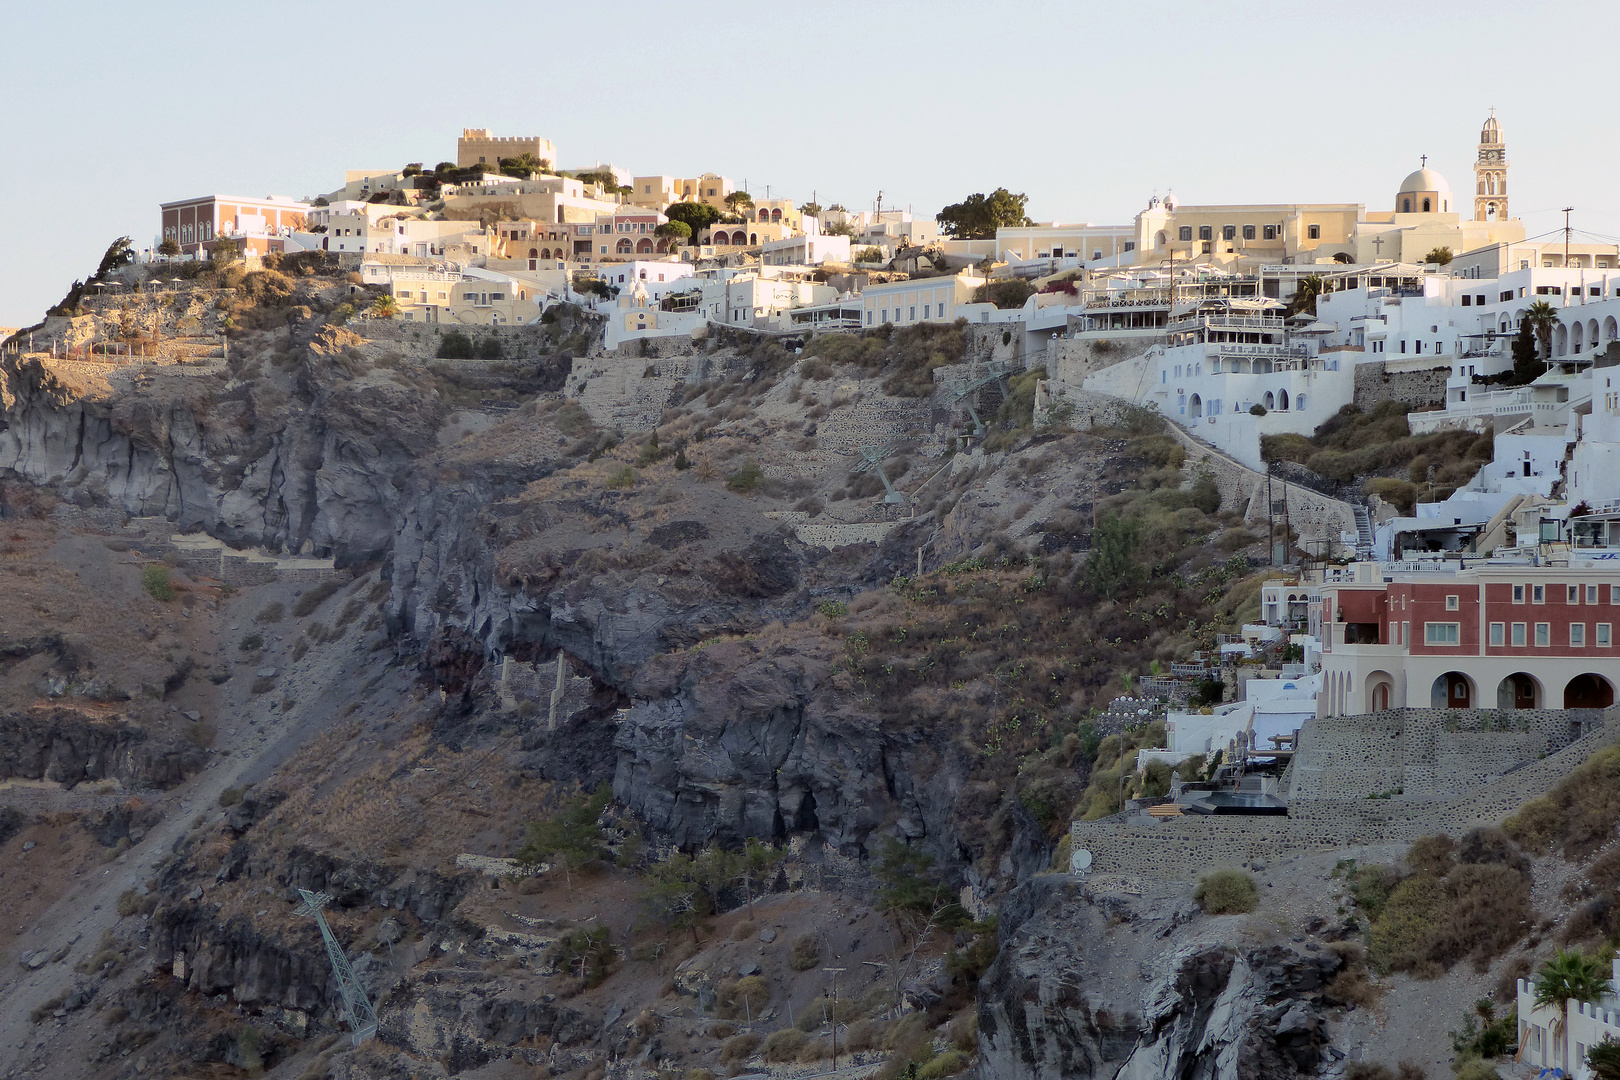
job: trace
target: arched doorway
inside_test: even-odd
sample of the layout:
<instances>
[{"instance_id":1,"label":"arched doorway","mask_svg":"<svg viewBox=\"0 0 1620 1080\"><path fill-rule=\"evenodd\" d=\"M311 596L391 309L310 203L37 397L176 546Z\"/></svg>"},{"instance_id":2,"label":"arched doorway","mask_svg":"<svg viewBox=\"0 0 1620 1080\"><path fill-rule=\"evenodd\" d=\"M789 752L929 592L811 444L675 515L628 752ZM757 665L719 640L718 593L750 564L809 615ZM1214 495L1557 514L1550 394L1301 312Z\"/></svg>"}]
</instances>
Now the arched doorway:
<instances>
[{"instance_id":1,"label":"arched doorway","mask_svg":"<svg viewBox=\"0 0 1620 1080\"><path fill-rule=\"evenodd\" d=\"M1606 708L1614 704L1614 687L1607 679L1592 673L1583 673L1570 680L1565 688L1563 707L1567 709L1580 708Z\"/></svg>"},{"instance_id":2,"label":"arched doorway","mask_svg":"<svg viewBox=\"0 0 1620 1080\"><path fill-rule=\"evenodd\" d=\"M1275 409L1276 405L1275 399L1272 392L1269 391L1264 394L1263 405L1267 410Z\"/></svg>"},{"instance_id":3,"label":"arched doorway","mask_svg":"<svg viewBox=\"0 0 1620 1080\"><path fill-rule=\"evenodd\" d=\"M1458 672L1448 672L1436 678L1431 688L1431 708L1471 708L1473 704L1473 690L1471 682L1466 675Z\"/></svg>"},{"instance_id":4,"label":"arched doorway","mask_svg":"<svg viewBox=\"0 0 1620 1080\"><path fill-rule=\"evenodd\" d=\"M618 254L629 254L633 253L633 247L632 243L627 237L618 241L616 248Z\"/></svg>"},{"instance_id":5,"label":"arched doorway","mask_svg":"<svg viewBox=\"0 0 1620 1080\"><path fill-rule=\"evenodd\" d=\"M653 253L653 242L649 239L643 238L638 243L637 248L638 254L649 254Z\"/></svg>"},{"instance_id":6,"label":"arched doorway","mask_svg":"<svg viewBox=\"0 0 1620 1080\"><path fill-rule=\"evenodd\" d=\"M1516 672L1505 677L1497 688L1497 708L1503 710L1534 709L1542 707L1542 693L1540 685L1534 677L1525 672Z\"/></svg>"},{"instance_id":7,"label":"arched doorway","mask_svg":"<svg viewBox=\"0 0 1620 1080\"><path fill-rule=\"evenodd\" d=\"M1394 685L1392 675L1379 669L1369 674L1366 680L1366 693L1369 712L1376 712L1390 709L1393 698Z\"/></svg>"},{"instance_id":8,"label":"arched doorway","mask_svg":"<svg viewBox=\"0 0 1620 1080\"><path fill-rule=\"evenodd\" d=\"M757 221L762 222L769 222L769 213L767 209L761 208L758 212Z\"/></svg>"},{"instance_id":9,"label":"arched doorway","mask_svg":"<svg viewBox=\"0 0 1620 1080\"><path fill-rule=\"evenodd\" d=\"M1278 390L1277 407L1280 411L1287 411L1289 407L1289 398L1286 389Z\"/></svg>"},{"instance_id":10,"label":"arched doorway","mask_svg":"<svg viewBox=\"0 0 1620 1080\"><path fill-rule=\"evenodd\" d=\"M781 219L781 210L778 208L772 210L770 219L772 223L780 223Z\"/></svg>"},{"instance_id":11,"label":"arched doorway","mask_svg":"<svg viewBox=\"0 0 1620 1080\"><path fill-rule=\"evenodd\" d=\"M1193 394L1190 399L1188 407L1189 411L1188 415L1193 418L1198 418L1202 416L1203 406L1199 394Z\"/></svg>"}]
</instances>

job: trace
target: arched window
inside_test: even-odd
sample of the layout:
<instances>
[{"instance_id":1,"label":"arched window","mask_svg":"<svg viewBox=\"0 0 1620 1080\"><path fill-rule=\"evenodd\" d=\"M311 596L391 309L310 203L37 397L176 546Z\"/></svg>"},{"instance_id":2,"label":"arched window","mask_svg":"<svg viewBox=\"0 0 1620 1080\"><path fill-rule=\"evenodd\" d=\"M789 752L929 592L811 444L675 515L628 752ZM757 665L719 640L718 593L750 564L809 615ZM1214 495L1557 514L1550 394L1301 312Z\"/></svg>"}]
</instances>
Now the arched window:
<instances>
[{"instance_id":1,"label":"arched window","mask_svg":"<svg viewBox=\"0 0 1620 1080\"><path fill-rule=\"evenodd\" d=\"M538 251L534 248L530 248L528 253L528 257L530 260L539 258Z\"/></svg>"},{"instance_id":2,"label":"arched window","mask_svg":"<svg viewBox=\"0 0 1620 1080\"><path fill-rule=\"evenodd\" d=\"M653 244L651 240L646 238L642 238L637 245L637 252L641 254L649 254L653 253Z\"/></svg>"},{"instance_id":3,"label":"arched window","mask_svg":"<svg viewBox=\"0 0 1620 1080\"><path fill-rule=\"evenodd\" d=\"M1402 199L1402 213L1410 213L1412 204L1410 198Z\"/></svg>"},{"instance_id":4,"label":"arched window","mask_svg":"<svg viewBox=\"0 0 1620 1080\"><path fill-rule=\"evenodd\" d=\"M1273 393L1269 391L1265 393L1263 400L1263 406L1269 410L1276 407L1275 401Z\"/></svg>"},{"instance_id":5,"label":"arched window","mask_svg":"<svg viewBox=\"0 0 1620 1080\"><path fill-rule=\"evenodd\" d=\"M1277 406L1278 410L1286 411L1289 407L1289 398L1286 389L1278 391Z\"/></svg>"},{"instance_id":6,"label":"arched window","mask_svg":"<svg viewBox=\"0 0 1620 1080\"><path fill-rule=\"evenodd\" d=\"M1427 213L1431 211L1431 199L1425 198L1422 202L1422 212Z\"/></svg>"},{"instance_id":7,"label":"arched window","mask_svg":"<svg viewBox=\"0 0 1620 1080\"><path fill-rule=\"evenodd\" d=\"M758 243L757 234L751 233L748 240L749 244L753 245Z\"/></svg>"},{"instance_id":8,"label":"arched window","mask_svg":"<svg viewBox=\"0 0 1620 1080\"><path fill-rule=\"evenodd\" d=\"M769 219L769 213L767 209L761 208L758 212L757 220L760 222L767 222Z\"/></svg>"},{"instance_id":9,"label":"arched window","mask_svg":"<svg viewBox=\"0 0 1620 1080\"><path fill-rule=\"evenodd\" d=\"M616 245L617 254L629 254L633 253L633 245L631 240L627 238L621 238Z\"/></svg>"},{"instance_id":10,"label":"arched window","mask_svg":"<svg viewBox=\"0 0 1620 1080\"><path fill-rule=\"evenodd\" d=\"M771 212L770 219L772 223L779 223L782 217L780 208L774 208Z\"/></svg>"}]
</instances>

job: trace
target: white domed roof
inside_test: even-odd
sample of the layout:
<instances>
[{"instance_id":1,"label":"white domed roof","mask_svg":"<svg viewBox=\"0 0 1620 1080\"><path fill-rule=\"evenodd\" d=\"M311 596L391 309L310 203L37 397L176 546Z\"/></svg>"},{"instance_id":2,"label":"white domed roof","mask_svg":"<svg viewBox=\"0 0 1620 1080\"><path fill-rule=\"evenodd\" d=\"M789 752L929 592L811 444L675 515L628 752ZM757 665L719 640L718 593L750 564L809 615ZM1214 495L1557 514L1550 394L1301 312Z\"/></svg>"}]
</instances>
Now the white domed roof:
<instances>
[{"instance_id":1,"label":"white domed roof","mask_svg":"<svg viewBox=\"0 0 1620 1080\"><path fill-rule=\"evenodd\" d=\"M1443 176L1434 170L1424 167L1408 175L1402 183L1398 194L1422 192L1435 192L1450 196L1449 185Z\"/></svg>"}]
</instances>

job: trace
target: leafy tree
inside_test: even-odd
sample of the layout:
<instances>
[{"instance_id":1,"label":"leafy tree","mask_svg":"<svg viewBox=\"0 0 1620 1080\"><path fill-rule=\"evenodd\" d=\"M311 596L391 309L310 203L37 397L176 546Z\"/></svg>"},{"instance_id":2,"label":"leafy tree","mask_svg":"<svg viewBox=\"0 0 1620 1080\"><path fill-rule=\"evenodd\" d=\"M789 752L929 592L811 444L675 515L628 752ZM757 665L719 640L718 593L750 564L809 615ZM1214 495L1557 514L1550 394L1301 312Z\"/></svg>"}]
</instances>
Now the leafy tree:
<instances>
[{"instance_id":1,"label":"leafy tree","mask_svg":"<svg viewBox=\"0 0 1620 1080\"><path fill-rule=\"evenodd\" d=\"M533 873L541 863L551 860L562 866L570 892L572 872L589 862L604 859L609 855L598 822L611 797L610 788L605 783L589 796L581 796L567 801L553 814L529 824L527 842L514 854L515 861L527 872Z\"/></svg>"},{"instance_id":2,"label":"leafy tree","mask_svg":"<svg viewBox=\"0 0 1620 1080\"><path fill-rule=\"evenodd\" d=\"M814 217L819 215L822 209L820 205L813 201L801 205L798 209L801 215Z\"/></svg>"},{"instance_id":3,"label":"leafy tree","mask_svg":"<svg viewBox=\"0 0 1620 1080\"><path fill-rule=\"evenodd\" d=\"M874 246L870 246L859 249L853 256L855 262L879 262L883 261L883 255L882 250Z\"/></svg>"},{"instance_id":4,"label":"leafy tree","mask_svg":"<svg viewBox=\"0 0 1620 1080\"><path fill-rule=\"evenodd\" d=\"M684 220L671 220L657 226L654 231L656 236L675 239L680 242L687 242L693 234L692 227Z\"/></svg>"},{"instance_id":5,"label":"leafy tree","mask_svg":"<svg viewBox=\"0 0 1620 1080\"><path fill-rule=\"evenodd\" d=\"M1022 278L1002 278L979 286L975 291L971 300L976 303L990 302L1002 309L1012 309L1021 308L1030 296L1036 292L1035 286L1030 282Z\"/></svg>"},{"instance_id":6,"label":"leafy tree","mask_svg":"<svg viewBox=\"0 0 1620 1080\"><path fill-rule=\"evenodd\" d=\"M1543 356L1550 359L1552 331L1557 322L1557 310L1546 300L1538 300L1531 304L1522 320L1531 325L1541 346Z\"/></svg>"},{"instance_id":7,"label":"leafy tree","mask_svg":"<svg viewBox=\"0 0 1620 1080\"><path fill-rule=\"evenodd\" d=\"M514 157L499 159L499 170L504 175L522 178L538 172L547 172L550 168L550 162L536 157L531 153L526 151Z\"/></svg>"},{"instance_id":8,"label":"leafy tree","mask_svg":"<svg viewBox=\"0 0 1620 1080\"><path fill-rule=\"evenodd\" d=\"M734 212L739 212L742 208L753 207L754 201L747 191L735 191L725 196L724 201L727 208Z\"/></svg>"},{"instance_id":9,"label":"leafy tree","mask_svg":"<svg viewBox=\"0 0 1620 1080\"><path fill-rule=\"evenodd\" d=\"M370 308L370 315L374 318L388 319L393 318L399 313L400 307L395 298L392 294L383 294L374 301Z\"/></svg>"},{"instance_id":10,"label":"leafy tree","mask_svg":"<svg viewBox=\"0 0 1620 1080\"><path fill-rule=\"evenodd\" d=\"M981 193L972 194L959 203L947 205L938 214L942 232L949 237L959 239L993 239L999 227L1024 227L1034 224L1024 211L1028 195L1011 193L1004 187L999 187L988 196Z\"/></svg>"},{"instance_id":11,"label":"leafy tree","mask_svg":"<svg viewBox=\"0 0 1620 1080\"><path fill-rule=\"evenodd\" d=\"M1287 308L1287 314L1292 315L1304 312L1315 315L1318 299L1325 291L1325 281L1319 274L1309 274L1296 284L1296 290Z\"/></svg>"},{"instance_id":12,"label":"leafy tree","mask_svg":"<svg viewBox=\"0 0 1620 1080\"><path fill-rule=\"evenodd\" d=\"M610 168L599 168L573 173L574 178L586 184L594 184L610 190L618 190L618 180L616 175Z\"/></svg>"},{"instance_id":13,"label":"leafy tree","mask_svg":"<svg viewBox=\"0 0 1620 1080\"><path fill-rule=\"evenodd\" d=\"M933 873L934 857L885 835L880 842L878 859L873 871L880 884L877 894L878 906L906 931L916 935L932 925L953 929L970 921L965 910L957 903L953 889L937 880Z\"/></svg>"},{"instance_id":14,"label":"leafy tree","mask_svg":"<svg viewBox=\"0 0 1620 1080\"><path fill-rule=\"evenodd\" d=\"M671 931L690 930L694 944L698 943L697 927L702 918L709 913L708 898L698 883L694 861L690 856L677 852L669 859L655 864L648 869L648 882L640 896L640 905L647 915Z\"/></svg>"},{"instance_id":15,"label":"leafy tree","mask_svg":"<svg viewBox=\"0 0 1620 1080\"><path fill-rule=\"evenodd\" d=\"M166 257L173 257L179 255L181 251L178 243L171 237L167 237L159 244L158 253Z\"/></svg>"},{"instance_id":16,"label":"leafy tree","mask_svg":"<svg viewBox=\"0 0 1620 1080\"><path fill-rule=\"evenodd\" d=\"M834 236L854 236L854 228L846 221L839 221L823 225L821 231L823 235Z\"/></svg>"},{"instance_id":17,"label":"leafy tree","mask_svg":"<svg viewBox=\"0 0 1620 1080\"><path fill-rule=\"evenodd\" d=\"M1609 979L1603 963L1594 956L1589 956L1578 950L1561 950L1551 959L1545 962L1537 974L1535 997L1536 1004L1562 1009L1568 999L1588 1003L1599 1002L1609 990Z\"/></svg>"},{"instance_id":18,"label":"leafy tree","mask_svg":"<svg viewBox=\"0 0 1620 1080\"><path fill-rule=\"evenodd\" d=\"M717 222L721 216L721 212L709 204L697 202L680 202L669 205L664 212L670 223L683 223L689 228L691 236L696 236L705 228Z\"/></svg>"},{"instance_id":19,"label":"leafy tree","mask_svg":"<svg viewBox=\"0 0 1620 1080\"><path fill-rule=\"evenodd\" d=\"M496 335L491 333L482 340L479 346L478 355L480 359L491 360L500 360L503 356L503 349L501 339Z\"/></svg>"},{"instance_id":20,"label":"leafy tree","mask_svg":"<svg viewBox=\"0 0 1620 1080\"><path fill-rule=\"evenodd\" d=\"M1598 1080L1620 1080L1620 1044L1609 1038L1589 1048L1586 1060Z\"/></svg>"},{"instance_id":21,"label":"leafy tree","mask_svg":"<svg viewBox=\"0 0 1620 1080\"><path fill-rule=\"evenodd\" d=\"M1539 358L1534 329L1529 318L1521 319L1518 331L1511 345L1511 353L1513 360L1513 367L1509 385L1526 385L1532 382L1545 371L1545 365Z\"/></svg>"},{"instance_id":22,"label":"leafy tree","mask_svg":"<svg viewBox=\"0 0 1620 1080\"><path fill-rule=\"evenodd\" d=\"M233 239L227 238L216 240L211 251L211 259L218 267L222 268L237 260L241 254L241 246L239 242Z\"/></svg>"},{"instance_id":23,"label":"leafy tree","mask_svg":"<svg viewBox=\"0 0 1620 1080\"><path fill-rule=\"evenodd\" d=\"M1443 246L1432 249L1424 258L1424 262L1442 266L1450 264L1453 259L1453 253L1449 246Z\"/></svg>"},{"instance_id":24,"label":"leafy tree","mask_svg":"<svg viewBox=\"0 0 1620 1080\"><path fill-rule=\"evenodd\" d=\"M472 341L466 334L459 330L450 330L442 337L436 353L436 358L457 359L470 359L474 358L475 353Z\"/></svg>"},{"instance_id":25,"label":"leafy tree","mask_svg":"<svg viewBox=\"0 0 1620 1080\"><path fill-rule=\"evenodd\" d=\"M1100 596L1112 600L1122 591L1140 582L1144 575L1144 568L1137 558L1141 537L1141 526L1139 521L1110 514L1098 521L1092 535L1092 549L1083 568L1084 577L1089 587Z\"/></svg>"},{"instance_id":26,"label":"leafy tree","mask_svg":"<svg viewBox=\"0 0 1620 1080\"><path fill-rule=\"evenodd\" d=\"M133 261L135 257L130 236L124 236L113 241L106 250L96 272L91 277L91 281L102 281L109 273Z\"/></svg>"}]
</instances>

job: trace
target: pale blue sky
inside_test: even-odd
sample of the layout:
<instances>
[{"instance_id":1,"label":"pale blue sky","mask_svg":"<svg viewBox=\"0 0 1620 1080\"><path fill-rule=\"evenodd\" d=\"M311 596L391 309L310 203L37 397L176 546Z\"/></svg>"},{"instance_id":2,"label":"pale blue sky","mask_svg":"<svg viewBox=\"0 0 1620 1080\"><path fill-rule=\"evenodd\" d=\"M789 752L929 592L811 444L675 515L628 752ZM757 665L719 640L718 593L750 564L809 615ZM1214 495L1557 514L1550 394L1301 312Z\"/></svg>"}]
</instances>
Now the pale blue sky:
<instances>
[{"instance_id":1,"label":"pale blue sky","mask_svg":"<svg viewBox=\"0 0 1620 1080\"><path fill-rule=\"evenodd\" d=\"M1561 3L1029 3L940 0L924 3L510 3L444 4L22 3L9 0L0 13L7 49L0 67L0 145L11 189L0 219L0 325L29 325L123 233L147 247L158 226L158 202L208 193L307 196L338 186L344 169L451 160L462 126L552 138L565 168L608 161L645 173L724 173L762 193L869 207L876 195L922 214L997 184L1027 193L1036 220L1127 222L1157 188L1197 202L1354 201L1383 210L1422 153L1466 196L1479 124L1494 104L1508 140L1512 208L1534 234L1562 224L1557 208L1573 204L1577 224L1606 235L1620 234L1620 204L1610 179L1620 172L1620 106L1605 64L1620 31L1620 5Z\"/></svg>"}]
</instances>

